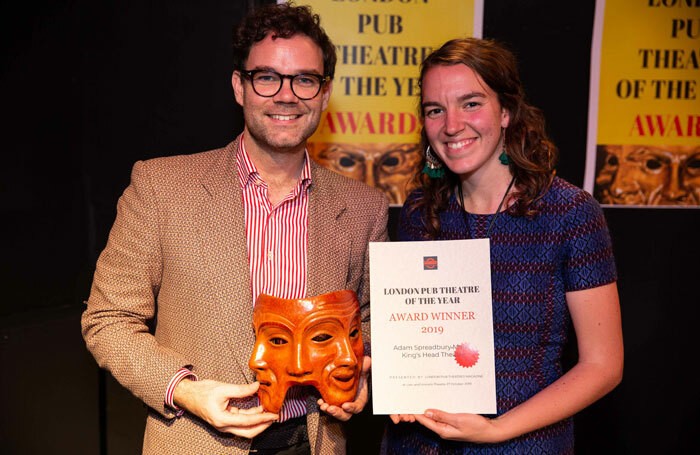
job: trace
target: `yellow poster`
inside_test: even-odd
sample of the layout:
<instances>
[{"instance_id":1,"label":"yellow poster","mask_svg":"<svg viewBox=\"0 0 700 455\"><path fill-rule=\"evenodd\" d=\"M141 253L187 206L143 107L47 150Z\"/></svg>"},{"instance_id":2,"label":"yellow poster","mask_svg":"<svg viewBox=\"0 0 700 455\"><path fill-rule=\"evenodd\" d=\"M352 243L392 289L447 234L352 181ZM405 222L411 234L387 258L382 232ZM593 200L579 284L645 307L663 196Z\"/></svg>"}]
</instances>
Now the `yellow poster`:
<instances>
[{"instance_id":1,"label":"yellow poster","mask_svg":"<svg viewBox=\"0 0 700 455\"><path fill-rule=\"evenodd\" d=\"M318 130L308 143L309 153L315 161L337 172L359 180L384 191L392 204L402 204L406 195L406 186L420 157L418 146L421 125L418 113L418 79L419 66L425 56L449 39L468 36L481 37L483 0L303 0L296 3L309 5L321 18L321 24L335 45L338 59L329 109L323 114Z\"/></svg>"},{"instance_id":2,"label":"yellow poster","mask_svg":"<svg viewBox=\"0 0 700 455\"><path fill-rule=\"evenodd\" d=\"M585 186L605 206L700 207L700 0L598 0L596 10L592 55L588 145Z\"/></svg>"}]
</instances>

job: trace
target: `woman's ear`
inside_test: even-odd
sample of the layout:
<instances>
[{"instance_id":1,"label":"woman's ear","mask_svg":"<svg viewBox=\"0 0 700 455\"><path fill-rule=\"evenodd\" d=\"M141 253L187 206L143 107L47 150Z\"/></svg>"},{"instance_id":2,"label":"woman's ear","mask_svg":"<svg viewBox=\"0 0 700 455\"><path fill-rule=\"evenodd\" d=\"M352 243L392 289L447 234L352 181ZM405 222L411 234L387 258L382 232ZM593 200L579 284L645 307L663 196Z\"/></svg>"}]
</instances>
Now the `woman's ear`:
<instances>
[{"instance_id":1,"label":"woman's ear","mask_svg":"<svg viewBox=\"0 0 700 455\"><path fill-rule=\"evenodd\" d=\"M503 128L507 128L509 124L510 118L510 114L508 110L502 107L501 112L502 116L501 127Z\"/></svg>"}]
</instances>

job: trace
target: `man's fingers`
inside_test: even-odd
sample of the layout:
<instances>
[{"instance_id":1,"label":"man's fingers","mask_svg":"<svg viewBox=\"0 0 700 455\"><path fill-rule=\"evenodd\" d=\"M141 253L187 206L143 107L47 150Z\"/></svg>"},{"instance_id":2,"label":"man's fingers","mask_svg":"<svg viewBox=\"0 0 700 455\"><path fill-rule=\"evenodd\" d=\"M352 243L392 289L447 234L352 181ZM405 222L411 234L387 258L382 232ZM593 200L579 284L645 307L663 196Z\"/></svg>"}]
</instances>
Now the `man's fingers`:
<instances>
[{"instance_id":1,"label":"man's fingers","mask_svg":"<svg viewBox=\"0 0 700 455\"><path fill-rule=\"evenodd\" d=\"M248 408L236 408L232 407L231 412L243 414L257 414L265 412L262 407L263 406L256 406L258 407Z\"/></svg>"},{"instance_id":2,"label":"man's fingers","mask_svg":"<svg viewBox=\"0 0 700 455\"><path fill-rule=\"evenodd\" d=\"M354 400L350 402L342 403L340 407L334 406L322 410L341 420L347 420L354 414L360 413L364 408L368 400L368 388L367 379L371 366L371 358L368 356L364 356L357 392Z\"/></svg>"},{"instance_id":3,"label":"man's fingers","mask_svg":"<svg viewBox=\"0 0 700 455\"><path fill-rule=\"evenodd\" d=\"M355 398L352 402L347 402L343 404L343 408L349 411L351 410L345 407L346 404L352 407L354 411L351 411L356 413L361 411L367 403L368 399L368 384L366 378L361 377L360 380Z\"/></svg>"},{"instance_id":4,"label":"man's fingers","mask_svg":"<svg viewBox=\"0 0 700 455\"><path fill-rule=\"evenodd\" d=\"M371 360L370 356L365 355L363 358L363 363L361 373L366 375L369 371L371 367Z\"/></svg>"},{"instance_id":5,"label":"man's fingers","mask_svg":"<svg viewBox=\"0 0 700 455\"><path fill-rule=\"evenodd\" d=\"M249 384L226 384L221 386L222 388L221 392L225 393L227 395L231 398L240 398L250 396L256 393L259 387L259 382L254 382Z\"/></svg>"},{"instance_id":6,"label":"man's fingers","mask_svg":"<svg viewBox=\"0 0 700 455\"><path fill-rule=\"evenodd\" d=\"M221 431L223 428L232 427L252 427L257 425L271 423L277 420L278 418L277 414L268 413L258 413L250 414L226 412L222 412L212 419L212 424Z\"/></svg>"},{"instance_id":7,"label":"man's fingers","mask_svg":"<svg viewBox=\"0 0 700 455\"><path fill-rule=\"evenodd\" d=\"M361 412L364 407L364 406L360 405L355 402L346 402L346 403L341 404L340 409L346 413L351 414L357 414Z\"/></svg>"},{"instance_id":8,"label":"man's fingers","mask_svg":"<svg viewBox=\"0 0 700 455\"><path fill-rule=\"evenodd\" d=\"M330 405L321 399L317 400L321 410L324 412L340 420L345 421L352 417L352 415L360 413L364 408L367 402L367 395L366 390L364 394L358 390L358 395L355 400L356 401L342 403L340 406Z\"/></svg>"},{"instance_id":9,"label":"man's fingers","mask_svg":"<svg viewBox=\"0 0 700 455\"><path fill-rule=\"evenodd\" d=\"M342 421L347 421L352 417L353 413L347 412L340 407L325 403L321 406L321 410L325 412L335 418ZM344 405L350 403L344 403Z\"/></svg>"},{"instance_id":10,"label":"man's fingers","mask_svg":"<svg viewBox=\"0 0 700 455\"><path fill-rule=\"evenodd\" d=\"M219 430L223 432L229 433L238 436L246 438L251 439L260 434L272 424L271 422L261 424L248 427L238 427L234 426L221 428Z\"/></svg>"},{"instance_id":11,"label":"man's fingers","mask_svg":"<svg viewBox=\"0 0 700 455\"><path fill-rule=\"evenodd\" d=\"M366 379L361 376L357 391L354 400L349 402L342 403L340 406L344 411L349 413L356 414L362 411L367 403L368 399L368 387Z\"/></svg>"},{"instance_id":12,"label":"man's fingers","mask_svg":"<svg viewBox=\"0 0 700 455\"><path fill-rule=\"evenodd\" d=\"M392 414L391 416L390 414L390 419L396 424L400 423L401 422L415 422L415 418L413 414Z\"/></svg>"},{"instance_id":13,"label":"man's fingers","mask_svg":"<svg viewBox=\"0 0 700 455\"><path fill-rule=\"evenodd\" d=\"M337 419L343 421L348 421L353 414L344 411L341 407L329 404L323 401L323 399L320 399L316 402L319 404L320 410L328 414ZM344 403L343 406L344 408L344 405L349 403Z\"/></svg>"}]
</instances>

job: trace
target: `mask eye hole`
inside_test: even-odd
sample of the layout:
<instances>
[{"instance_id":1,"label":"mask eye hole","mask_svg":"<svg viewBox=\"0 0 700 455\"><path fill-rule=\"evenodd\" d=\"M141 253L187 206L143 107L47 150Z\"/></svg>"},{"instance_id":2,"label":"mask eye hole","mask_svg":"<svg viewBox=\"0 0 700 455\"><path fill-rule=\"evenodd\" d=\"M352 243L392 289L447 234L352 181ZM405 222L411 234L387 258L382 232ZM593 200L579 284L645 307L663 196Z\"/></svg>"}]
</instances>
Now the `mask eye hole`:
<instances>
[{"instance_id":1,"label":"mask eye hole","mask_svg":"<svg viewBox=\"0 0 700 455\"><path fill-rule=\"evenodd\" d=\"M350 332L349 337L352 338L356 338L358 335L359 334L359 330L356 328L355 328Z\"/></svg>"},{"instance_id":2,"label":"mask eye hole","mask_svg":"<svg viewBox=\"0 0 700 455\"><path fill-rule=\"evenodd\" d=\"M399 165L399 161L398 157L394 156L387 156L382 162L382 166L391 168Z\"/></svg>"},{"instance_id":3,"label":"mask eye hole","mask_svg":"<svg viewBox=\"0 0 700 455\"><path fill-rule=\"evenodd\" d=\"M332 337L332 335L323 333L325 334L320 334L313 337L312 340L312 341L317 342L323 342L331 339Z\"/></svg>"},{"instance_id":4,"label":"mask eye hole","mask_svg":"<svg viewBox=\"0 0 700 455\"><path fill-rule=\"evenodd\" d=\"M659 160L655 159L650 159L645 162L646 167L651 170L656 170L661 168L662 164Z\"/></svg>"},{"instance_id":5,"label":"mask eye hole","mask_svg":"<svg viewBox=\"0 0 700 455\"><path fill-rule=\"evenodd\" d=\"M342 167L346 167L347 168L352 167L356 165L356 161L353 158L345 156L340 158L339 163Z\"/></svg>"},{"instance_id":6,"label":"mask eye hole","mask_svg":"<svg viewBox=\"0 0 700 455\"><path fill-rule=\"evenodd\" d=\"M700 157L697 157L690 160L689 161L687 165L688 168L693 170L695 171L700 170Z\"/></svg>"},{"instance_id":7,"label":"mask eye hole","mask_svg":"<svg viewBox=\"0 0 700 455\"><path fill-rule=\"evenodd\" d=\"M287 344L287 340L284 339L279 337L274 337L270 339L269 338L269 342L274 345L280 345Z\"/></svg>"}]
</instances>

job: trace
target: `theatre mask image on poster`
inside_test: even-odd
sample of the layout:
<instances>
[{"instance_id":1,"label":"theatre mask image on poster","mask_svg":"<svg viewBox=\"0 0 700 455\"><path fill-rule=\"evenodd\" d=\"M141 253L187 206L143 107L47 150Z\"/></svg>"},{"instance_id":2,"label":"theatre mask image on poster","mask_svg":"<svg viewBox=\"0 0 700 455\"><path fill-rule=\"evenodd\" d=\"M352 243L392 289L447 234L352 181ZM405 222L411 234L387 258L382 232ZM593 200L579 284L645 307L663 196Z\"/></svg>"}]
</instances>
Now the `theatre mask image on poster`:
<instances>
[{"instance_id":1,"label":"theatre mask image on poster","mask_svg":"<svg viewBox=\"0 0 700 455\"><path fill-rule=\"evenodd\" d=\"M416 144L359 143L355 144L345 143L322 143L318 142L306 144L312 159L324 167L346 176L363 182L382 191L389 197L390 203L395 204L403 203L407 195L407 189L421 155Z\"/></svg>"},{"instance_id":2,"label":"theatre mask image on poster","mask_svg":"<svg viewBox=\"0 0 700 455\"><path fill-rule=\"evenodd\" d=\"M595 197L603 204L617 205L676 206L700 206L700 146L677 145L671 146L629 145L598 145L597 152L595 186Z\"/></svg>"}]
</instances>

